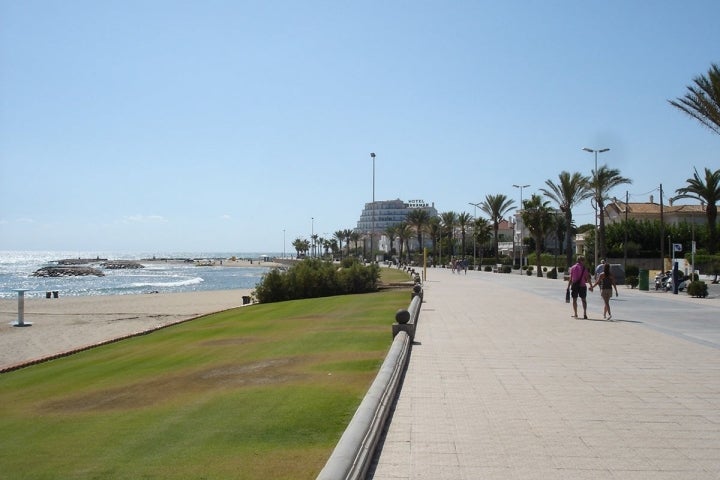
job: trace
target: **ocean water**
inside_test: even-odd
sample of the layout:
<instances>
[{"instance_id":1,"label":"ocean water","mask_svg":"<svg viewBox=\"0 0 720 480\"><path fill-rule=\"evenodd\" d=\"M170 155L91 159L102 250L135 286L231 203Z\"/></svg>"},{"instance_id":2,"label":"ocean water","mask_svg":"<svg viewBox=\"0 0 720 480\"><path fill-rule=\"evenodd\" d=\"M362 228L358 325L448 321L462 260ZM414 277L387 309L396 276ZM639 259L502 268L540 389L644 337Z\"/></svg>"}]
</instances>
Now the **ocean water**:
<instances>
[{"instance_id":1,"label":"ocean water","mask_svg":"<svg viewBox=\"0 0 720 480\"><path fill-rule=\"evenodd\" d=\"M25 297L44 296L47 291L58 291L61 296L118 295L158 292L162 293L238 289L253 289L270 267L260 265L257 260L262 255L273 257L279 254L271 253L185 252L143 253L114 252L0 251L0 298L16 298L17 294L13 289L27 289ZM58 260L70 258L97 258L111 260L136 260L146 266L141 269L102 269L99 264L90 266L101 269L106 276L32 277L33 272L45 266L55 265ZM198 266L194 263L172 262L142 262L143 259L227 259L233 256L254 259L252 267Z\"/></svg>"}]
</instances>

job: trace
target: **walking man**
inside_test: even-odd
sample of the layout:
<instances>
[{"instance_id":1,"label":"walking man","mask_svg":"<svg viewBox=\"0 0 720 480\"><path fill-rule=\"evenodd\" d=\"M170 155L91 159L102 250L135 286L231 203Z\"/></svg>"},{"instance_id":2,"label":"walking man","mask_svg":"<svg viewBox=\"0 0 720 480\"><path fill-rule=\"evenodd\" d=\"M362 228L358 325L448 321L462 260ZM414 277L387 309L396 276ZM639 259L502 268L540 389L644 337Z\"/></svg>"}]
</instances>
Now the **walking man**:
<instances>
[{"instance_id":1,"label":"walking man","mask_svg":"<svg viewBox=\"0 0 720 480\"><path fill-rule=\"evenodd\" d=\"M585 266L585 257L580 254L577 258L577 263L571 267L569 271L568 288L572 297L573 317L578 319L577 306L577 298L580 297L583 309L583 318L587 320L587 294L588 284L591 293L593 289L591 275L589 271Z\"/></svg>"}]
</instances>

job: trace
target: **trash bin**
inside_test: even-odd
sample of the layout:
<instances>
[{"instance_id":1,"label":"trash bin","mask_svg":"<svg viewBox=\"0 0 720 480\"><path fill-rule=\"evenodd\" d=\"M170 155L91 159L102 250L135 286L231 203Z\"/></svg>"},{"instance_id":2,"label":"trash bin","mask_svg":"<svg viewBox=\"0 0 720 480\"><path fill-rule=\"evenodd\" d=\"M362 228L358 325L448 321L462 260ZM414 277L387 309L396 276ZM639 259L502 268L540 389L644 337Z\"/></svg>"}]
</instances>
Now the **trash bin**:
<instances>
[{"instance_id":1,"label":"trash bin","mask_svg":"<svg viewBox=\"0 0 720 480\"><path fill-rule=\"evenodd\" d=\"M639 290L644 291L648 291L649 289L649 271L645 269L640 269L639 272Z\"/></svg>"},{"instance_id":2,"label":"trash bin","mask_svg":"<svg viewBox=\"0 0 720 480\"><path fill-rule=\"evenodd\" d=\"M242 296L242 299L243 305L246 305L250 303L251 296Z\"/></svg>"}]
</instances>

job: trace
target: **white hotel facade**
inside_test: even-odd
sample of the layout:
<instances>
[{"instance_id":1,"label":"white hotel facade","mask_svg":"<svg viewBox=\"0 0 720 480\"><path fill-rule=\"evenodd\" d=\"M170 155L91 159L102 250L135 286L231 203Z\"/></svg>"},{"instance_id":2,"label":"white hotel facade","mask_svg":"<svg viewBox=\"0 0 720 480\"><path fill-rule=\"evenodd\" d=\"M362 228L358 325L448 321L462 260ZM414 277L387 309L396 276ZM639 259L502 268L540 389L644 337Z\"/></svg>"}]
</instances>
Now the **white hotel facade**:
<instances>
[{"instance_id":1,"label":"white hotel facade","mask_svg":"<svg viewBox=\"0 0 720 480\"><path fill-rule=\"evenodd\" d=\"M422 209L427 211L430 217L437 217L438 213L433 204L429 204L422 200L410 200L406 202L399 199L370 202L366 203L359 218L355 231L359 233L369 240L371 234L374 230L375 238L379 239L378 244L378 251L389 253L392 249L389 239L384 233L387 228L401 223L405 221L410 211L417 209ZM399 249L399 240L396 238L394 248ZM410 242L415 242L413 248L417 247L417 239L413 238ZM431 244L429 237L425 243Z\"/></svg>"}]
</instances>

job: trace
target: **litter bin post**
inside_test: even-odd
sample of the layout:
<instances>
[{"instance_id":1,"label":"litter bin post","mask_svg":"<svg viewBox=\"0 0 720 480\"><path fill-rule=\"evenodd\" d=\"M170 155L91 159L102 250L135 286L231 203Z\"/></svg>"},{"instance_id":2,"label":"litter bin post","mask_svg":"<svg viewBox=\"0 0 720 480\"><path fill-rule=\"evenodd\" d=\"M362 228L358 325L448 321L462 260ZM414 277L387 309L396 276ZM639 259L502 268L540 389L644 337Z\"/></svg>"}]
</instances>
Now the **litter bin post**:
<instances>
[{"instance_id":1,"label":"litter bin post","mask_svg":"<svg viewBox=\"0 0 720 480\"><path fill-rule=\"evenodd\" d=\"M645 269L640 269L639 272L639 279L638 286L639 290L644 291L648 291L649 289L649 271Z\"/></svg>"},{"instance_id":2,"label":"litter bin post","mask_svg":"<svg viewBox=\"0 0 720 480\"><path fill-rule=\"evenodd\" d=\"M24 322L24 293L29 289L14 289L18 294L18 316L16 321L12 323L13 326L20 327L31 326L33 323Z\"/></svg>"}]
</instances>

